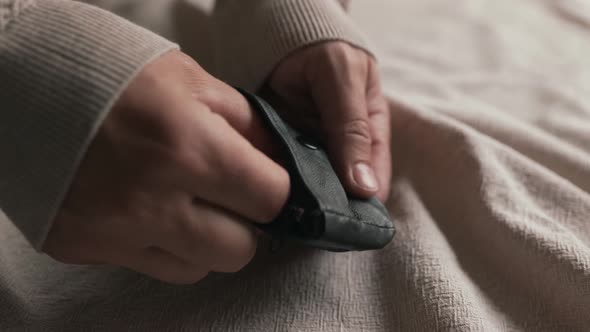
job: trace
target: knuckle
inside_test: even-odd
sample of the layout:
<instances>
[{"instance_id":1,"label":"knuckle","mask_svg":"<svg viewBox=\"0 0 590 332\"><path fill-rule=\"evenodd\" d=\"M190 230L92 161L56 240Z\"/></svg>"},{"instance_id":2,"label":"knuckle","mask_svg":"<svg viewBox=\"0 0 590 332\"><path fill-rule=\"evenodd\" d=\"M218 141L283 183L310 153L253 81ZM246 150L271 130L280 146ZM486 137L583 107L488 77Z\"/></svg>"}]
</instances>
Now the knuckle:
<instances>
[{"instance_id":1,"label":"knuckle","mask_svg":"<svg viewBox=\"0 0 590 332\"><path fill-rule=\"evenodd\" d=\"M197 140L194 133L187 133L184 135L179 134L175 143L170 150L166 159L168 164L177 169L183 170L200 178L210 176L211 172L215 170L213 166L220 158L218 154L221 148L212 133L210 129L199 127L195 127L194 131L199 131ZM220 128L223 124L224 119L216 119L220 116L209 112L203 115L211 118L215 121L210 123L211 127Z\"/></svg>"},{"instance_id":2,"label":"knuckle","mask_svg":"<svg viewBox=\"0 0 590 332\"><path fill-rule=\"evenodd\" d=\"M366 60L367 56L363 52L344 42L333 42L325 51L331 59L335 60L339 63L343 64L347 66L357 68L361 68L367 66L368 64Z\"/></svg>"},{"instance_id":3,"label":"knuckle","mask_svg":"<svg viewBox=\"0 0 590 332\"><path fill-rule=\"evenodd\" d=\"M351 48L347 43L340 41L334 41L326 44L327 47L324 48L324 52L337 55L346 56L350 53Z\"/></svg>"},{"instance_id":4,"label":"knuckle","mask_svg":"<svg viewBox=\"0 0 590 332\"><path fill-rule=\"evenodd\" d=\"M202 89L193 89L193 98L202 103L214 114L220 115L222 117L243 111L249 109L249 104L246 99L242 95L222 81L218 81L217 79L206 82L208 88Z\"/></svg>"},{"instance_id":5,"label":"knuckle","mask_svg":"<svg viewBox=\"0 0 590 332\"><path fill-rule=\"evenodd\" d=\"M378 114L381 116L386 117L386 120L388 120L390 116L388 109L388 103L386 98L379 92L378 96L370 99L368 105L369 113L370 115L374 115Z\"/></svg>"},{"instance_id":6,"label":"knuckle","mask_svg":"<svg viewBox=\"0 0 590 332\"><path fill-rule=\"evenodd\" d=\"M193 175L199 178L207 176L210 171L207 160L205 158L205 153L195 153L195 148L191 149L188 145L184 147L178 148L175 152L171 154L170 158L168 159L171 164L173 168L183 171L188 171L188 173Z\"/></svg>"},{"instance_id":7,"label":"knuckle","mask_svg":"<svg viewBox=\"0 0 590 332\"><path fill-rule=\"evenodd\" d=\"M387 145L387 144L389 141L389 139L384 137L374 137L372 140L371 145L374 147L379 147Z\"/></svg>"},{"instance_id":8,"label":"knuckle","mask_svg":"<svg viewBox=\"0 0 590 332\"><path fill-rule=\"evenodd\" d=\"M371 144L372 138L370 127L368 120L364 119L355 119L350 121L349 121L343 126L342 130L342 134L346 139L353 140L361 144Z\"/></svg>"},{"instance_id":9,"label":"knuckle","mask_svg":"<svg viewBox=\"0 0 590 332\"><path fill-rule=\"evenodd\" d=\"M212 110L216 110L223 107L225 100L224 95L217 89L211 87L211 82L204 82L198 80L194 78L191 78L192 82L189 82L192 91L191 95L193 99L203 104ZM203 88L201 87L206 84L208 84L208 88Z\"/></svg>"}]
</instances>

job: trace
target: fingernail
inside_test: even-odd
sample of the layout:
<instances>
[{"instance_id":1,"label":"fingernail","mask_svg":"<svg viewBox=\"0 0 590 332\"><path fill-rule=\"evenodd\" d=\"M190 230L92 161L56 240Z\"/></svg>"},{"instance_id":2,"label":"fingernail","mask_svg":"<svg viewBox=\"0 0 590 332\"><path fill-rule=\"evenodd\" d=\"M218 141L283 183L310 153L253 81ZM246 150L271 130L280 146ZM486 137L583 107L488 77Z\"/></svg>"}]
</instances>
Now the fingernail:
<instances>
[{"instance_id":1,"label":"fingernail","mask_svg":"<svg viewBox=\"0 0 590 332\"><path fill-rule=\"evenodd\" d=\"M373 191L378 189L377 179L373 170L370 166L365 163L360 162L362 163L358 163L354 166L353 175L355 182L360 186L366 189Z\"/></svg>"}]
</instances>

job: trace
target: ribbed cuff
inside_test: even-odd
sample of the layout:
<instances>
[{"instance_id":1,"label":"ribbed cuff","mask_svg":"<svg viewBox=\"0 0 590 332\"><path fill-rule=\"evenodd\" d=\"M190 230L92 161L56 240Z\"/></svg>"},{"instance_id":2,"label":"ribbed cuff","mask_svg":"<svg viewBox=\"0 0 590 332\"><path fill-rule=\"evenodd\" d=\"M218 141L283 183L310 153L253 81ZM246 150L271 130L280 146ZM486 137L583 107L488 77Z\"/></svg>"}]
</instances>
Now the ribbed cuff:
<instances>
[{"instance_id":1,"label":"ribbed cuff","mask_svg":"<svg viewBox=\"0 0 590 332\"><path fill-rule=\"evenodd\" d=\"M323 41L342 40L369 52L368 42L336 0L276 0L244 1L218 0L221 4L216 8L215 15L216 32L217 36L216 59L214 74L227 82L252 90L258 89L279 61L298 48Z\"/></svg>"},{"instance_id":2,"label":"ribbed cuff","mask_svg":"<svg viewBox=\"0 0 590 332\"><path fill-rule=\"evenodd\" d=\"M0 208L16 225L36 249L40 248L90 142L110 109L126 85L145 64L176 46L170 42L121 18L95 7L72 1L56 0L42 0L29 7L8 23L0 34L0 201Z\"/></svg>"}]
</instances>

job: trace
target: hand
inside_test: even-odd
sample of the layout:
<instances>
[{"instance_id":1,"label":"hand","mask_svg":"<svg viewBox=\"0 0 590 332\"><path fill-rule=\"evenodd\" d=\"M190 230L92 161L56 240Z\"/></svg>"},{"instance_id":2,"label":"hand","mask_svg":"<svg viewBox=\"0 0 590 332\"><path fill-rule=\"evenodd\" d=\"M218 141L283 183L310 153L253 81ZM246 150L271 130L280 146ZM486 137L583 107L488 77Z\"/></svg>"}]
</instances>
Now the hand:
<instances>
[{"instance_id":1,"label":"hand","mask_svg":"<svg viewBox=\"0 0 590 332\"><path fill-rule=\"evenodd\" d=\"M288 104L284 114L289 122L303 130L310 130L323 139L332 162L346 190L353 195L364 198L376 195L382 202L389 197L391 173L390 130L390 113L381 91L380 80L375 61L369 54L346 43L337 41L322 43L296 51L280 63L271 75L269 81L270 89Z\"/></svg>"},{"instance_id":2,"label":"hand","mask_svg":"<svg viewBox=\"0 0 590 332\"><path fill-rule=\"evenodd\" d=\"M126 267L171 283L192 283L204 277L209 271L232 272L241 269L253 256L256 246L255 230L250 222L269 222L278 214L289 194L289 178L286 171L259 150L269 151L271 141L246 101L238 92L208 74L189 57L176 50L164 55L143 69L121 96L90 146L45 243L44 250L54 258L67 263L88 264L111 264Z\"/></svg>"}]
</instances>

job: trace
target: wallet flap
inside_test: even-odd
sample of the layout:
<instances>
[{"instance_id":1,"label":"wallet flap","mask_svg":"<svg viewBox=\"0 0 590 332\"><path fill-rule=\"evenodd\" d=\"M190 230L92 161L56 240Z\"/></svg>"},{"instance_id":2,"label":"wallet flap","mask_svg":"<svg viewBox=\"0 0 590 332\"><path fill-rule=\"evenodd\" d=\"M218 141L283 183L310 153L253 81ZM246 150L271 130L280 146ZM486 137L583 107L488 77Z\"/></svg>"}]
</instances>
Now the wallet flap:
<instances>
[{"instance_id":1,"label":"wallet flap","mask_svg":"<svg viewBox=\"0 0 590 332\"><path fill-rule=\"evenodd\" d=\"M387 210L375 197L367 200L356 199L348 196L331 165L328 156L320 146L288 125L267 102L255 95L238 88L238 91L244 95L256 112L260 115L279 143L283 148L286 165L282 165L287 169L291 179L291 192L287 203L277 218L269 224L258 226L276 238L294 240L310 246L333 251L365 250L382 248L393 239L395 229Z\"/></svg>"}]
</instances>

